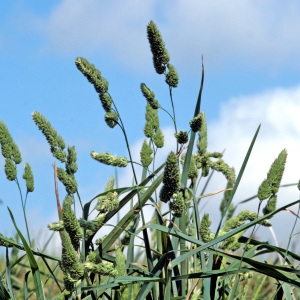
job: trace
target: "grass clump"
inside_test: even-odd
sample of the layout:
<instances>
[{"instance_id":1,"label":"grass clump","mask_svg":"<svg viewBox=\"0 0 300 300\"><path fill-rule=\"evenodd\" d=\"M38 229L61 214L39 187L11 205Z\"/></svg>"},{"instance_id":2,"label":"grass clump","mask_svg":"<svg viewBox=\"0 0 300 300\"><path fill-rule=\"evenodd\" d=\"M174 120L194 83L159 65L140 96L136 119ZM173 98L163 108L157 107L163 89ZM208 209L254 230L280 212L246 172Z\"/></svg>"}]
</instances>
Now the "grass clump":
<instances>
[{"instance_id":1,"label":"grass clump","mask_svg":"<svg viewBox=\"0 0 300 300\"><path fill-rule=\"evenodd\" d=\"M166 78L172 109L171 113L164 109L155 97L155 93L144 83L139 86L146 101L146 121L144 127L145 138L140 153L140 162L133 161L125 127L115 102L109 94L109 84L96 67L83 57L76 58L75 65L95 88L104 110L104 120L110 128L121 128L129 157L116 156L108 152L102 153L91 151L90 156L98 162L117 168L131 167L134 184L130 187L116 188L116 178L111 177L104 190L91 199L81 199L76 178L78 168L76 148L65 144L64 140L41 113L35 111L32 115L33 120L46 139L53 155L64 167L54 167L58 220L47 227L60 235L62 250L61 256L57 257L34 249L34 242L30 237L25 207L28 194L34 191L34 176L29 164L25 163L23 178L26 183L25 199L18 181L18 165L22 161L20 152L4 123L0 120L0 139L2 155L5 159L5 172L8 180L16 183L19 190L27 232L26 238L19 229L10 211L11 217L17 233L16 238L10 238L0 235L0 245L6 248L6 255L1 264L0 299L7 299L98 299L272 299L280 297L291 299L292 295L299 295L297 290L300 286L299 273L297 267L300 257L290 250L259 241L253 237L257 226L271 226L270 220L276 214L292 205L297 204L299 199L280 208L275 207L288 152L284 149L271 166L266 178L259 187L257 195L259 202L257 211L242 210L237 213L232 201L245 169L260 128L255 132L241 168L236 176L234 169L225 162L221 152L207 152L207 126L205 113L200 111L204 77L204 66L202 66L202 76L194 113L184 130L177 130L173 92L180 82L176 68L170 63L170 56L157 26L152 20L146 28L155 71ZM220 208L221 215L216 232L211 230L212 220L206 211L199 212L199 203L204 197L213 195L197 189L200 182L208 183L214 172L220 172L228 182ZM164 144L165 138L161 129L158 114L159 109L166 112L173 122L176 144L162 165L156 166L156 160ZM118 221L105 237L102 233L102 228L118 215ZM57 179L65 186L65 195L62 205L59 197ZM145 206L150 204L153 208L153 216L150 222L146 223ZM247 229L251 229L250 237L245 236ZM260 205L266 200L266 204L261 212ZM130 206L123 215L125 204ZM76 218L80 210L83 218ZM139 246L137 240L143 241Z\"/></svg>"}]
</instances>

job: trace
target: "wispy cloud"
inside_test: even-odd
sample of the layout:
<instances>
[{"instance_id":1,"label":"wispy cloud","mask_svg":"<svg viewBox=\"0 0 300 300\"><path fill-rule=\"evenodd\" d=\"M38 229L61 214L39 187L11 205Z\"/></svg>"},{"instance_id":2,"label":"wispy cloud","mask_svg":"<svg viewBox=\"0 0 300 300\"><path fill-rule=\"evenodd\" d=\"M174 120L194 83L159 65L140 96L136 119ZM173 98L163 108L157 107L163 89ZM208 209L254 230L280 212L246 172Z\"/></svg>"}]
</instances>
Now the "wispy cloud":
<instances>
[{"instance_id":1,"label":"wispy cloud","mask_svg":"<svg viewBox=\"0 0 300 300\"><path fill-rule=\"evenodd\" d=\"M299 21L300 5L294 1L288 1L283 4L267 1L259 4L248 1L233 3L222 3L192 1L186 2L174 1L167 7L155 0L143 2L134 0L127 0L120 2L100 2L95 0L79 1L63 0L44 18L38 16L35 20L37 26L46 39L46 48L59 53L95 53L101 51L109 55L118 62L133 68L144 69L149 59L149 48L147 44L145 30L146 25L152 18L158 24L167 43L167 47L178 64L189 70L198 69L199 65L194 62L199 61L203 52L210 66L220 67L233 59L237 63L241 63L254 68L264 65L271 69L281 66L299 67L297 58L300 48Z\"/></svg>"}]
</instances>

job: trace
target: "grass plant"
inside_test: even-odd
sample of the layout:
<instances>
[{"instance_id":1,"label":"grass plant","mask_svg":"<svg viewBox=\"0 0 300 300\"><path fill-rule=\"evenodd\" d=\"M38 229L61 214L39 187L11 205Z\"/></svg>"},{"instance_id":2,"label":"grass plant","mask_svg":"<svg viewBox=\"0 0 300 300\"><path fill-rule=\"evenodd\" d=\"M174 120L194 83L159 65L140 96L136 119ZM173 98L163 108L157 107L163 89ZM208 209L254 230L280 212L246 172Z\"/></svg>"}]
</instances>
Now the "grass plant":
<instances>
[{"instance_id":1,"label":"grass plant","mask_svg":"<svg viewBox=\"0 0 300 300\"><path fill-rule=\"evenodd\" d=\"M104 120L108 127L122 130L127 149L127 157L91 151L90 155L96 162L118 168L131 168L133 181L130 187L116 187L117 177L111 176L104 190L92 199L81 199L76 178L77 166L76 147L67 145L45 116L38 112L32 114L33 121L45 137L55 160L65 167L54 167L58 221L48 225L49 230L57 231L61 240L62 252L60 258L36 249L29 228L26 213L26 199L34 190L34 176L30 166L27 162L22 177L26 184L26 192L22 191L19 181L18 166L22 161L21 154L4 122L0 121L0 137L1 151L5 161L4 169L7 179L15 182L20 193L21 205L26 226L26 234L22 233L12 213L8 210L17 235L13 238L0 235L0 245L6 248L6 256L1 259L0 299L147 299L151 300L190 299L298 299L300 283L298 265L300 256L289 248L294 228L291 229L289 244L284 248L256 240L254 234L259 226L271 226L272 217L285 209L300 202L296 200L277 209L277 196L287 157L287 150L282 150L271 166L266 178L257 189L258 206L256 211L238 210L233 201L246 167L260 129L259 125L253 136L241 168L236 175L234 169L224 162L222 152L207 152L207 127L205 113L200 109L204 84L204 65L193 117L187 122L185 130L177 129L173 91L179 85L179 77L175 68L170 62L170 56L157 26L152 20L147 27L147 35L156 73L164 77L171 103L172 111L167 111L156 98L155 94L144 82L139 86L146 103L144 132L145 138L140 153L140 161L134 161L126 130L115 102L109 92L109 84L98 69L85 58L79 57L75 62L78 69L94 87L104 110ZM212 223L209 212L199 211L199 204L203 198L212 195L198 188L200 182L207 184L215 172L221 173L228 181L220 207L221 218L217 222L217 229L214 233L210 227ZM161 166L156 164L165 141L158 114L161 110L167 113L171 118L177 143ZM106 236L101 234L103 229L118 214L118 221ZM153 207L153 218L148 223L145 213L145 205ZM65 188L63 201L59 198L58 179Z\"/></svg>"}]
</instances>

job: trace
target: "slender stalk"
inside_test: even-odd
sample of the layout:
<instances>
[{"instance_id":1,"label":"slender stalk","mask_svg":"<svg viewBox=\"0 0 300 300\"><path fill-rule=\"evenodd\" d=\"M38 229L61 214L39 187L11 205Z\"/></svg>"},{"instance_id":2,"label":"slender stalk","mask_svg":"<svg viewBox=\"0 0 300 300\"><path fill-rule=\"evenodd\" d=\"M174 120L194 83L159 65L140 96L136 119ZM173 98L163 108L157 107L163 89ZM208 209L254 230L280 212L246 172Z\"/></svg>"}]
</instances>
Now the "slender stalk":
<instances>
[{"instance_id":1,"label":"slender stalk","mask_svg":"<svg viewBox=\"0 0 300 300\"><path fill-rule=\"evenodd\" d=\"M142 222L144 228L142 230L144 240L147 259L149 270L153 270L153 261L151 251L149 238L145 224L146 224L142 206L141 204L140 193L138 192L137 194L138 198L138 202L139 204ZM133 172L135 184L138 185L138 182L134 166L131 152L129 143L125 129L121 118L116 106L114 105L115 109L117 113L119 116L120 123L118 123L123 133L130 160L130 164ZM156 300L156 291L154 286L152 290L153 296Z\"/></svg>"},{"instance_id":2,"label":"slender stalk","mask_svg":"<svg viewBox=\"0 0 300 300\"><path fill-rule=\"evenodd\" d=\"M29 231L27 218L26 213L26 209L25 204L26 206L26 199L24 203L22 193L21 188L18 180L17 177L15 181L18 187L18 188L20 195L21 202L22 206L22 212L23 210L24 219L27 233L28 241L31 248L31 240ZM27 199L27 194L26 197Z\"/></svg>"}]
</instances>

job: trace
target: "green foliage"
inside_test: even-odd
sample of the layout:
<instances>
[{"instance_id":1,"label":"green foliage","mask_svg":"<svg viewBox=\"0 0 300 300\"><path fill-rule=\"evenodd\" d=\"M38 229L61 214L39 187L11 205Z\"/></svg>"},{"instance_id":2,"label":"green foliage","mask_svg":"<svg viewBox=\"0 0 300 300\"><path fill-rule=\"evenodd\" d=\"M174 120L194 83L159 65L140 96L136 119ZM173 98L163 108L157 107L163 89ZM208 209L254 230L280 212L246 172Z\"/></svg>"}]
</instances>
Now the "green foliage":
<instances>
[{"instance_id":1,"label":"green foliage","mask_svg":"<svg viewBox=\"0 0 300 300\"><path fill-rule=\"evenodd\" d=\"M277 293L282 293L286 299L291 299L291 293L298 297L300 284L298 266L300 258L298 254L271 244L255 240L253 234L259 226L271 226L270 218L292 205L299 204L298 200L277 209L276 204L287 156L286 150L282 151L272 165L265 179L258 189L256 211L242 210L238 212L232 201L247 164L259 130L255 134L247 152L241 169L236 177L234 170L223 159L222 152L207 152L207 125L204 111L200 112L201 99L204 80L204 66L202 70L202 78L194 115L184 130L177 131L172 89L178 86L179 76L174 66L170 64L170 57L157 26L152 20L146 28L155 70L159 74L164 74L172 107L171 113L164 109L155 97L155 93L143 83L139 86L146 101L146 122L144 126L145 139L140 152L141 163L133 161L126 131L116 105L108 92L109 83L95 66L82 57L76 58L75 65L95 88L105 112L104 120L110 128L119 127L124 135L129 158L91 151L91 157L96 161L115 167L131 167L134 181L131 187L115 188L115 177L110 177L104 189L91 199L81 199L75 175L78 169L76 150L74 146L66 146L63 139L40 112L33 112L33 120L46 138L53 156L64 165L58 169L54 163L54 173L64 186L66 194L61 208L57 184L56 197L59 221L48 225L49 230L57 231L60 237L62 252L59 258L35 249L29 233L26 212L26 200L29 193L34 192L34 175L29 164L25 163L23 176L26 186L25 201L18 180L17 166L21 161L21 155L5 124L0 120L0 140L2 156L5 160L4 170L8 181L15 181L19 190L27 233L27 239L22 234L9 210L17 232L16 238L9 238L0 233L0 246L12 249L1 262L0 299L26 299L30 297L40 299L188 299L264 299L266 295L275 298ZM228 182L220 205L221 217L217 231L213 232L210 227L215 222L206 211L200 211L200 201L207 196L212 197L216 192L205 194L207 185L214 172L220 172ZM172 119L177 144L160 167L155 164L165 143L158 116L162 110ZM145 220L146 209L151 206L153 210L151 221ZM103 237L102 229L105 225L112 229ZM260 206L263 200L267 202L261 213ZM204 185L203 191L199 192L198 185ZM79 211L82 217L78 218L78 200L80 204ZM198 132L195 154L195 137ZM138 169L142 174L140 180ZM249 237L248 229L252 230ZM293 233L291 229L290 241Z\"/></svg>"}]
</instances>

